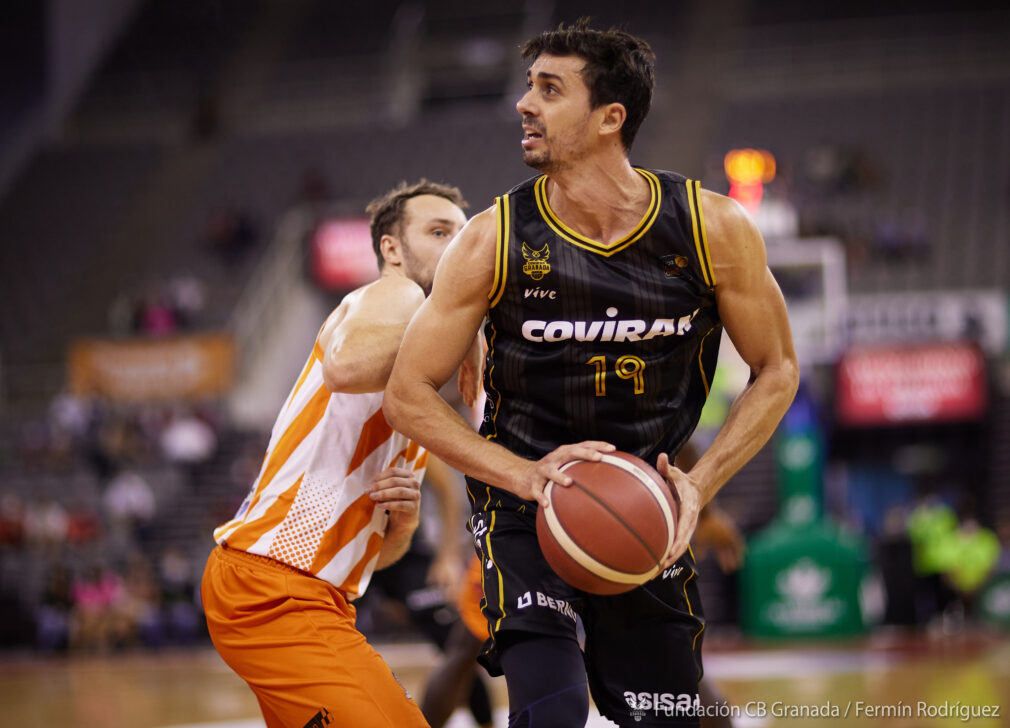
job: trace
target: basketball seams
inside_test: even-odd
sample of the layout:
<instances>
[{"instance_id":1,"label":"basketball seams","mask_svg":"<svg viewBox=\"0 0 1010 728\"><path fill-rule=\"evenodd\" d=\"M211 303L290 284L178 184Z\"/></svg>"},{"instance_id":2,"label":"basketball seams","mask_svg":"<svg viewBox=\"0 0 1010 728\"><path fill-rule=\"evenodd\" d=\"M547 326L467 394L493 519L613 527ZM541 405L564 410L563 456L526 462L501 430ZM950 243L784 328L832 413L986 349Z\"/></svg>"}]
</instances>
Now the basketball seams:
<instances>
[{"instance_id":1,"label":"basketball seams","mask_svg":"<svg viewBox=\"0 0 1010 728\"><path fill-rule=\"evenodd\" d=\"M585 551L570 537L558 518L553 508L542 509L545 520L552 535L565 553L577 563L591 573L599 577L618 584L638 584L651 578L659 571L658 565L652 569L638 574L630 574L612 569L599 561ZM554 486L554 482L548 482L544 492L550 499L550 493Z\"/></svg>"},{"instance_id":2,"label":"basketball seams","mask_svg":"<svg viewBox=\"0 0 1010 728\"><path fill-rule=\"evenodd\" d=\"M621 525L634 539L638 543L642 546L652 561L658 564L661 562L661 556L654 554L650 545L626 519L614 508L597 494L574 479L570 487L576 488L586 495L609 515L616 523Z\"/></svg>"},{"instance_id":3,"label":"basketball seams","mask_svg":"<svg viewBox=\"0 0 1010 728\"><path fill-rule=\"evenodd\" d=\"M647 488L659 505L667 525L667 543L663 554L668 553L674 542L676 521L669 503L659 484L645 471L634 463L616 455L606 454L601 454L601 462L617 467L632 475L642 483ZM561 466L560 470L564 471L579 462L594 462L592 461L574 460Z\"/></svg>"},{"instance_id":4,"label":"basketball seams","mask_svg":"<svg viewBox=\"0 0 1010 728\"><path fill-rule=\"evenodd\" d=\"M634 537L657 564L646 572L632 573L614 570L587 552L570 537L553 508L542 509L546 525L554 538L565 553L580 566L596 576L618 584L639 584L652 578L660 571L661 557L654 556L650 547L631 525L607 503L576 481L574 485L606 511ZM641 483L659 505L667 527L667 542L664 555L673 544L675 522L670 504L658 483L645 471L634 463L618 456L602 454L600 461L625 471ZM560 466L563 472L577 463L594 461L575 460ZM550 498L555 483L547 482L544 493Z\"/></svg>"}]
</instances>

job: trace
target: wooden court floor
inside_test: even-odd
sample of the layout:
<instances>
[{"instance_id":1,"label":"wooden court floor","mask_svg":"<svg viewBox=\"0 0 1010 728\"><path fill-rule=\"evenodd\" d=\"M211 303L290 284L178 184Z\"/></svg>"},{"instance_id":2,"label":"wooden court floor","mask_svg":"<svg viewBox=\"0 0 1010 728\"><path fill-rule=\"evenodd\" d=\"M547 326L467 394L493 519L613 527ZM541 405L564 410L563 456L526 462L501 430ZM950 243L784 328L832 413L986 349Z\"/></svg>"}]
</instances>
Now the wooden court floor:
<instances>
[{"instance_id":1,"label":"wooden court floor","mask_svg":"<svg viewBox=\"0 0 1010 728\"><path fill-rule=\"evenodd\" d=\"M940 639L879 637L857 642L775 646L706 644L707 679L719 688L732 706L736 726L769 728L832 725L881 727L1010 726L1010 635L978 634ZM30 655L0 656L0 726L100 728L255 728L262 725L254 696L209 647L177 651L139 652L103 656L45 657ZM407 689L417 696L438 654L426 644L388 644L379 647ZM498 728L506 726L505 691L502 679L491 681ZM456 712L450 728L466 728L473 725L463 711ZM594 714L589 723L593 728L613 725Z\"/></svg>"}]
</instances>

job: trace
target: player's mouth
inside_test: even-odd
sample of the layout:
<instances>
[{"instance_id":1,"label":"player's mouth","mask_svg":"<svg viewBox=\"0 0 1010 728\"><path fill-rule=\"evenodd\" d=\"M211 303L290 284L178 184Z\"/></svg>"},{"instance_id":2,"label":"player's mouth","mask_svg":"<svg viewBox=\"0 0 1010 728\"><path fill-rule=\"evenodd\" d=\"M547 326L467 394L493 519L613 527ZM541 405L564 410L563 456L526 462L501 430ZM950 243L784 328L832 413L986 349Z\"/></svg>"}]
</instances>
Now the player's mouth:
<instances>
[{"instance_id":1,"label":"player's mouth","mask_svg":"<svg viewBox=\"0 0 1010 728\"><path fill-rule=\"evenodd\" d=\"M541 132L530 127L523 126L524 135L521 143L524 148L528 147L535 143L538 140L542 139L543 137Z\"/></svg>"}]
</instances>

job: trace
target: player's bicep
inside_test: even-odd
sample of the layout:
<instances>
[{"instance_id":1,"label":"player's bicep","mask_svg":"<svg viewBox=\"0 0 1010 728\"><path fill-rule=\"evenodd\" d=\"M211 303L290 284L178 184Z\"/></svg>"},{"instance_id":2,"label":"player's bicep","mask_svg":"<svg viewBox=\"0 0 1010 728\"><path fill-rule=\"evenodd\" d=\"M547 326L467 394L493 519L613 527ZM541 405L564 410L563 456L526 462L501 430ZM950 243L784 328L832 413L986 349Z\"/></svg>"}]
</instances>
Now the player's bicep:
<instances>
[{"instance_id":1,"label":"player's bicep","mask_svg":"<svg viewBox=\"0 0 1010 728\"><path fill-rule=\"evenodd\" d=\"M770 271L765 266L751 286L739 289L728 289L717 297L720 314L728 335L739 353L752 370L778 365L792 356L792 338L785 303L780 290Z\"/></svg>"},{"instance_id":2,"label":"player's bicep","mask_svg":"<svg viewBox=\"0 0 1010 728\"><path fill-rule=\"evenodd\" d=\"M716 298L720 317L731 340L745 362L756 372L767 366L776 366L794 357L791 333L785 301L777 283L768 268L764 243L754 223L733 200L714 195L705 203L713 208L708 231L716 280Z\"/></svg>"}]
</instances>

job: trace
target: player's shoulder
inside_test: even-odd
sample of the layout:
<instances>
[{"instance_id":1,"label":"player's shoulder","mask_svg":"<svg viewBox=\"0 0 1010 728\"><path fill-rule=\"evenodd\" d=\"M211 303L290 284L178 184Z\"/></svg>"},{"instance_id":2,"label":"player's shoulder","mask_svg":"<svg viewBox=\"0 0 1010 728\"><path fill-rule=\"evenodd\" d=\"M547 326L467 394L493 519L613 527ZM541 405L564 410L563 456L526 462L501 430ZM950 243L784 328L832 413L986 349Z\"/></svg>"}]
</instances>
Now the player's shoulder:
<instances>
[{"instance_id":1,"label":"player's shoulder","mask_svg":"<svg viewBox=\"0 0 1010 728\"><path fill-rule=\"evenodd\" d=\"M346 295L331 315L339 321L347 320L352 321L362 318L367 319L379 312L391 314L397 311L411 311L420 306L424 299L424 292L420 285L402 275L386 274L371 282L352 291Z\"/></svg>"},{"instance_id":2,"label":"player's shoulder","mask_svg":"<svg viewBox=\"0 0 1010 728\"><path fill-rule=\"evenodd\" d=\"M376 280L358 289L353 293L358 295L360 301L369 303L384 299L401 301L409 304L420 305L424 298L424 292L420 285L405 275L390 274L381 276Z\"/></svg>"},{"instance_id":3,"label":"player's shoulder","mask_svg":"<svg viewBox=\"0 0 1010 728\"><path fill-rule=\"evenodd\" d=\"M709 190L701 189L699 198L703 212L707 243L713 264L716 268L716 279L725 281L727 274L763 270L766 263L766 252L762 237L753 219L741 204L729 197Z\"/></svg>"},{"instance_id":4,"label":"player's shoulder","mask_svg":"<svg viewBox=\"0 0 1010 728\"><path fill-rule=\"evenodd\" d=\"M702 188L699 196L709 242L718 245L720 240L734 240L738 238L756 238L760 241L760 235L752 218L739 202L725 195Z\"/></svg>"},{"instance_id":5,"label":"player's shoulder","mask_svg":"<svg viewBox=\"0 0 1010 728\"><path fill-rule=\"evenodd\" d=\"M493 205L470 218L450 245L449 250L457 256L479 255L482 248L494 245L498 232L499 201L496 201Z\"/></svg>"}]
</instances>

